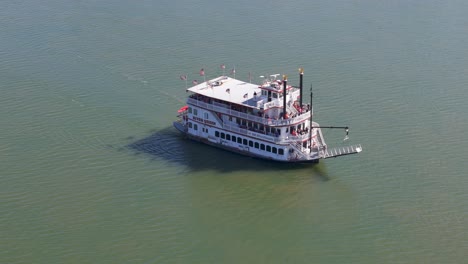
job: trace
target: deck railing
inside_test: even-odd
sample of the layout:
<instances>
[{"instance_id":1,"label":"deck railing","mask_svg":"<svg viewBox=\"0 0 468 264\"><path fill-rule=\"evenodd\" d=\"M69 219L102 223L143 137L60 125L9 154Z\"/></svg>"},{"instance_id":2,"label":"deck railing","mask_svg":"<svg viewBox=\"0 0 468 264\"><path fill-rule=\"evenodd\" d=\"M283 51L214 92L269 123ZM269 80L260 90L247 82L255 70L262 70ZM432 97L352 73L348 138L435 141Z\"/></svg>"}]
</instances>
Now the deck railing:
<instances>
[{"instance_id":1,"label":"deck railing","mask_svg":"<svg viewBox=\"0 0 468 264\"><path fill-rule=\"evenodd\" d=\"M278 120L256 116L252 114L245 113L230 109L225 106L217 106L223 104L215 103L218 105L210 104L192 98L188 98L187 103L193 105L201 107L221 113L233 116L255 122L260 123L264 125L271 126L283 126L290 125L301 122L309 118L310 118L311 110L296 117L288 119L278 119Z\"/></svg>"},{"instance_id":2,"label":"deck railing","mask_svg":"<svg viewBox=\"0 0 468 264\"><path fill-rule=\"evenodd\" d=\"M325 149L321 151L321 157L326 159L327 158L337 157L340 156L353 154L358 153L362 151L362 147L359 143L358 145L347 146L343 147L337 147L330 149Z\"/></svg>"},{"instance_id":3,"label":"deck railing","mask_svg":"<svg viewBox=\"0 0 468 264\"><path fill-rule=\"evenodd\" d=\"M241 128L236 125L232 125L224 123L223 128L225 129L242 135L246 135L252 137L253 137L267 141L272 142L279 144L284 144L296 142L304 140L309 138L309 134L307 133L302 135L294 136L293 136L289 134L286 136L278 135L278 136L271 134L264 134L260 132L253 131L246 128Z\"/></svg>"}]
</instances>

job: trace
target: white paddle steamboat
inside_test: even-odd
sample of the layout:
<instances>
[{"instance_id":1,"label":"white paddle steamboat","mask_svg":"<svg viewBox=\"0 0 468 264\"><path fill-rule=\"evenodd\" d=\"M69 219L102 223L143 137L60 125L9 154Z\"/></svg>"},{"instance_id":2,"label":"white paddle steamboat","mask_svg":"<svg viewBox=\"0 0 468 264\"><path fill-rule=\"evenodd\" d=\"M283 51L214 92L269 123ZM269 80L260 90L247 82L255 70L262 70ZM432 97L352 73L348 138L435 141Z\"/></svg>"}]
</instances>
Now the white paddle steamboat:
<instances>
[{"instance_id":1,"label":"white paddle steamboat","mask_svg":"<svg viewBox=\"0 0 468 264\"><path fill-rule=\"evenodd\" d=\"M294 87L288 84L286 75L282 79L278 79L279 74L272 75L265 77L262 84L258 85L223 76L197 84L186 90L191 93L187 100L187 105L178 110L178 120L174 122L174 126L189 138L217 147L249 156L283 162L305 163L310 162L317 162L322 159L358 153L362 151L361 145L342 147L328 148L322 134L321 128L338 128L345 129L347 139L349 127L322 127L312 120L313 116L313 109L311 104L303 104L303 70L300 68L300 87ZM310 99L312 104L312 90Z\"/></svg>"}]
</instances>

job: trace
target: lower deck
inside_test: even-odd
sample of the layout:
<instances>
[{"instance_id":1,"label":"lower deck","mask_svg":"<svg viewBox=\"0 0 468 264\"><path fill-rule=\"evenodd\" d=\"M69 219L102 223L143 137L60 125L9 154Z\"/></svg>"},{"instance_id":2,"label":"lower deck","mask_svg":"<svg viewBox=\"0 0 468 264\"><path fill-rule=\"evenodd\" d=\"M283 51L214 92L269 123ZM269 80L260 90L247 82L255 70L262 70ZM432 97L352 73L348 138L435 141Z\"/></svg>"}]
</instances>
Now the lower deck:
<instances>
[{"instance_id":1,"label":"lower deck","mask_svg":"<svg viewBox=\"0 0 468 264\"><path fill-rule=\"evenodd\" d=\"M280 145L256 140L247 136L225 131L221 131L211 128L209 130L206 128L202 128L201 134L195 134L186 127L185 127L183 123L177 121L173 124L178 130L185 134L188 138L217 147L248 156L270 160L285 162L308 163L318 162L319 158L319 152L312 153L301 151L300 146L288 145Z\"/></svg>"}]
</instances>

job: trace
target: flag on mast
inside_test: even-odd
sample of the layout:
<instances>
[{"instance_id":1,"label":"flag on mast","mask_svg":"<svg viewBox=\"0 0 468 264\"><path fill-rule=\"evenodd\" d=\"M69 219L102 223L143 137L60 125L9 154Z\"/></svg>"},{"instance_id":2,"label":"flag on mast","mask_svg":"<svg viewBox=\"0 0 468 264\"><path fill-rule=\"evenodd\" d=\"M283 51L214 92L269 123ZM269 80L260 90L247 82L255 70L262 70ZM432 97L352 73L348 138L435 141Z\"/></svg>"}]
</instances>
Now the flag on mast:
<instances>
[{"instance_id":1,"label":"flag on mast","mask_svg":"<svg viewBox=\"0 0 468 264\"><path fill-rule=\"evenodd\" d=\"M187 90L187 75L180 75L180 79L184 81L185 81L185 84Z\"/></svg>"},{"instance_id":2,"label":"flag on mast","mask_svg":"<svg viewBox=\"0 0 468 264\"><path fill-rule=\"evenodd\" d=\"M203 68L199 71L199 75L202 76L203 76L204 80L205 83L206 81L206 80L204 68Z\"/></svg>"},{"instance_id":3,"label":"flag on mast","mask_svg":"<svg viewBox=\"0 0 468 264\"><path fill-rule=\"evenodd\" d=\"M225 64L221 64L220 67L223 71L223 77L225 74Z\"/></svg>"}]
</instances>

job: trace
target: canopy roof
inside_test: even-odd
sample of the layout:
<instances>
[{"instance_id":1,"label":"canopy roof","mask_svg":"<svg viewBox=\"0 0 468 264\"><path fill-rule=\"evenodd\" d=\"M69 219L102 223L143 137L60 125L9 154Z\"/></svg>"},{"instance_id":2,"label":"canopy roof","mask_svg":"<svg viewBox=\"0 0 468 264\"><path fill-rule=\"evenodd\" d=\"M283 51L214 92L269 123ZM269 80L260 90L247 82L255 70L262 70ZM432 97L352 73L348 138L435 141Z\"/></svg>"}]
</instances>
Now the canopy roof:
<instances>
[{"instance_id":1,"label":"canopy roof","mask_svg":"<svg viewBox=\"0 0 468 264\"><path fill-rule=\"evenodd\" d=\"M260 98L261 90L258 85L239 80L226 76L222 76L199 84L187 89L187 91L206 96L212 98L221 100L241 105L245 105L251 107L257 107L256 101L254 95L256 94Z\"/></svg>"}]
</instances>

